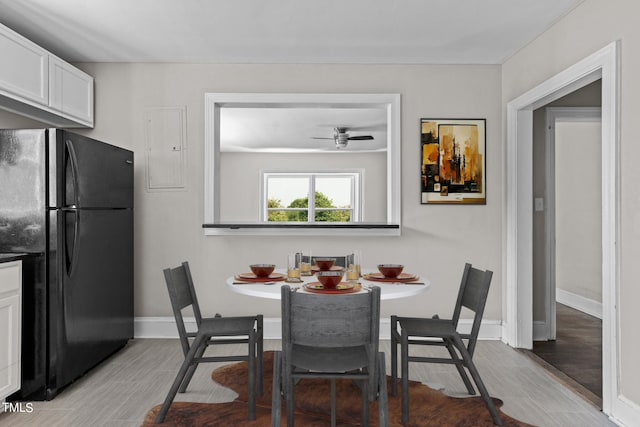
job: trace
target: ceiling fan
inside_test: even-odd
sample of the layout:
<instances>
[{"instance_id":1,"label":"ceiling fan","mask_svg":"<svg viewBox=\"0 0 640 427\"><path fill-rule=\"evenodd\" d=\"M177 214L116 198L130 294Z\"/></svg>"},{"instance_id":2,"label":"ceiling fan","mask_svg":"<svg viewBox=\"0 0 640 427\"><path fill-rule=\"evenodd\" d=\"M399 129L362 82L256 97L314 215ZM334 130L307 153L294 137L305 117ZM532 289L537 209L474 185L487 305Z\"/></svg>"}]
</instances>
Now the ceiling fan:
<instances>
[{"instance_id":1,"label":"ceiling fan","mask_svg":"<svg viewBox=\"0 0 640 427\"><path fill-rule=\"evenodd\" d=\"M369 135L353 136L349 136L347 127L334 127L334 134L332 138L324 137L312 137L312 139L319 139L334 140L335 144L338 149L347 147L348 141L353 140L374 140L373 136Z\"/></svg>"}]
</instances>

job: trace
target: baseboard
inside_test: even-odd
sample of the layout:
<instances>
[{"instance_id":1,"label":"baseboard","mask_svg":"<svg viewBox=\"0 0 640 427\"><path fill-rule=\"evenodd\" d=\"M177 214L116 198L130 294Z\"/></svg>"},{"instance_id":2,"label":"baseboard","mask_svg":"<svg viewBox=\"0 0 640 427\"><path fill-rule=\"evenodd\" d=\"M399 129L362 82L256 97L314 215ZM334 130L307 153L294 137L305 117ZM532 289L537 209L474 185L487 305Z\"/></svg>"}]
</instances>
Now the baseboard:
<instances>
[{"instance_id":1,"label":"baseboard","mask_svg":"<svg viewBox=\"0 0 640 427\"><path fill-rule=\"evenodd\" d=\"M619 426L630 427L636 427L640 426L640 406L623 396L619 395L615 400L612 406L613 415L610 415L610 419Z\"/></svg>"},{"instance_id":2,"label":"baseboard","mask_svg":"<svg viewBox=\"0 0 640 427\"><path fill-rule=\"evenodd\" d=\"M548 327L546 322L544 321L534 321L533 324L533 341L537 341L546 340L548 339Z\"/></svg>"},{"instance_id":3,"label":"baseboard","mask_svg":"<svg viewBox=\"0 0 640 427\"><path fill-rule=\"evenodd\" d=\"M599 319L602 319L602 303L576 294L556 287L556 300L557 302L583 312Z\"/></svg>"},{"instance_id":4,"label":"baseboard","mask_svg":"<svg viewBox=\"0 0 640 427\"><path fill-rule=\"evenodd\" d=\"M178 338L174 317L136 317L134 320L134 338ZM479 334L479 339L486 340L500 340L502 337L502 325L500 321L494 320L483 320L481 326ZM264 318L264 339L281 339L281 325L280 318ZM382 318L380 322L380 339L390 339L390 318ZM459 325L460 332L467 333L471 330L472 320L460 320ZM188 330L195 330L195 318L185 318L185 324Z\"/></svg>"}]
</instances>

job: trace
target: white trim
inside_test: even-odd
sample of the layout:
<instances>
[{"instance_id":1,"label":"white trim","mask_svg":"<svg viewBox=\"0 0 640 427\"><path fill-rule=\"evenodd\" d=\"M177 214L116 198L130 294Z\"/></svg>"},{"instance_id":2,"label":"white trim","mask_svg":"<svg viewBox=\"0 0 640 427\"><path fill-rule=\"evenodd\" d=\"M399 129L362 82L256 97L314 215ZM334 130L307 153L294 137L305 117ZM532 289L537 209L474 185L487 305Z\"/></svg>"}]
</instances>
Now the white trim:
<instances>
[{"instance_id":1,"label":"white trim","mask_svg":"<svg viewBox=\"0 0 640 427\"><path fill-rule=\"evenodd\" d=\"M558 288L556 290L556 301L559 303L580 311L602 320L602 303L598 301Z\"/></svg>"},{"instance_id":2,"label":"white trim","mask_svg":"<svg viewBox=\"0 0 640 427\"><path fill-rule=\"evenodd\" d=\"M547 107L545 111L545 195L546 202L545 217L545 258L546 262L545 281L545 324L547 328L544 339L556 340L556 279L555 275L556 269L556 248L555 244L556 232L556 210L555 157L555 131L557 122L601 122L602 109L598 107ZM543 339L538 336L538 340Z\"/></svg>"},{"instance_id":3,"label":"white trim","mask_svg":"<svg viewBox=\"0 0 640 427\"><path fill-rule=\"evenodd\" d=\"M507 104L506 165L505 196L506 234L504 264L506 315L504 337L507 343L516 347L531 348L533 324L532 313L532 260L531 256L532 240L532 214L531 159L532 135L530 131L533 110L576 90L598 79L602 78L602 174L603 326L603 413L617 417L621 402L619 392L619 316L617 311L619 294L619 252L617 244L619 240L620 205L619 164L619 96L619 42L612 43L513 100Z\"/></svg>"},{"instance_id":4,"label":"white trim","mask_svg":"<svg viewBox=\"0 0 640 427\"><path fill-rule=\"evenodd\" d=\"M638 420L640 420L640 406L632 401L628 398L622 395L619 395L615 407L616 411L614 415L609 416L612 421L618 425L623 426L636 426L640 425Z\"/></svg>"},{"instance_id":5,"label":"white trim","mask_svg":"<svg viewBox=\"0 0 640 427\"><path fill-rule=\"evenodd\" d=\"M401 137L400 94L289 94L267 93L205 93L204 172L204 223L209 224L220 224L220 197L219 157L220 108L224 106L245 107L254 107L258 105L268 105L276 107L301 106L343 106L347 107L384 106L387 112L387 213L387 224L401 225L401 162L400 155ZM309 228L287 229L250 228L238 230L227 228L210 228L204 227L204 235L302 235L306 236L317 235L363 235L368 236L399 235L401 229L362 228L345 230L339 228L315 230Z\"/></svg>"},{"instance_id":6,"label":"white trim","mask_svg":"<svg viewBox=\"0 0 640 427\"><path fill-rule=\"evenodd\" d=\"M547 322L543 321L533 321L533 341L546 341L549 339L547 334L548 328Z\"/></svg>"},{"instance_id":7,"label":"white trim","mask_svg":"<svg viewBox=\"0 0 640 427\"><path fill-rule=\"evenodd\" d=\"M177 339L178 337L176 325L173 317L136 317L134 321L134 338L160 338ZM496 320L483 320L481 324L479 335L479 339L486 340L501 340L502 325L500 321ZM263 318L264 339L281 339L281 318ZM390 340L390 318L381 318L380 325L380 339L385 340ZM471 330L472 320L468 319L461 319L459 323L460 326L459 330L463 333L467 333ZM185 324L188 330L195 330L195 318L185 318Z\"/></svg>"}]
</instances>

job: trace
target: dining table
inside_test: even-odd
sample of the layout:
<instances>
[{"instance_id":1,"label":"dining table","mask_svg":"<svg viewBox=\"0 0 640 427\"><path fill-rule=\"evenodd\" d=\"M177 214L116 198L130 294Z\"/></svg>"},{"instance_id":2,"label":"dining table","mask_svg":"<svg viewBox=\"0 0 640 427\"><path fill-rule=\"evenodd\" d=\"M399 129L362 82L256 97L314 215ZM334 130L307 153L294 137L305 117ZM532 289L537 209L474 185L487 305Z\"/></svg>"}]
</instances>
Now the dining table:
<instances>
[{"instance_id":1,"label":"dining table","mask_svg":"<svg viewBox=\"0 0 640 427\"><path fill-rule=\"evenodd\" d=\"M286 280L286 269L276 269L271 276L260 281L256 281L249 273L241 273L230 276L226 279L227 287L234 292L245 295L262 298L279 300L281 296L281 286L286 284L302 292L321 293L307 287L318 280L315 274L300 277L301 281L291 283ZM361 292L366 292L369 286L378 286L381 290L381 300L389 300L416 296L428 290L431 282L423 275L415 273L408 273L396 280L380 277L376 270L363 268L363 275L357 280L356 289L351 289L344 292L336 291L331 293L349 295ZM414 277L409 280L403 280L410 274Z\"/></svg>"}]
</instances>

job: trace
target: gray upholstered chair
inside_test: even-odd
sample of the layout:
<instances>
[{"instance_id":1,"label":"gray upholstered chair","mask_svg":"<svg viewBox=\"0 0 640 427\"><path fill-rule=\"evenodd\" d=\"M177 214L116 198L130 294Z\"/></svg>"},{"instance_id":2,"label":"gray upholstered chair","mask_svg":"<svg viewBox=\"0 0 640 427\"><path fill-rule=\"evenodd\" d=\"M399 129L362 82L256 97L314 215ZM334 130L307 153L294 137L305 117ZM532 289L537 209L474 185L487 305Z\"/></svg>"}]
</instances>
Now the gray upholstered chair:
<instances>
[{"instance_id":1,"label":"gray upholstered chair","mask_svg":"<svg viewBox=\"0 0 640 427\"><path fill-rule=\"evenodd\" d=\"M250 316L232 317L223 317L217 313L214 317L202 318L188 262L183 262L181 266L163 270L167 286L184 356L184 360L168 393L163 405L156 418L156 423L162 423L177 392L185 391L199 363L206 362L241 361L248 361L249 413L248 419L253 421L256 417L256 393L262 395L263 383L263 316L259 314ZM246 342L248 346L247 352L239 355L202 357L208 345L229 344L237 344ZM183 310L191 306L198 330L194 332L187 332L183 316Z\"/></svg>"},{"instance_id":2,"label":"gray upholstered chair","mask_svg":"<svg viewBox=\"0 0 640 427\"><path fill-rule=\"evenodd\" d=\"M452 319L440 319L437 314L431 318L414 318L391 315L391 349L392 379L391 392L394 397L397 393L397 348L400 344L401 354L402 409L402 422L407 424L409 415L408 372L408 362L446 363L455 365L469 393L473 395L475 391L464 369L468 369L492 417L495 424L502 425L501 419L485 387L472 359L493 273L474 268L468 262L465 266ZM433 345L446 347L451 358L424 357L408 354L410 345ZM474 312L473 324L469 334L461 334L456 331L463 306ZM467 341L466 346L463 340Z\"/></svg>"},{"instance_id":3,"label":"gray upholstered chair","mask_svg":"<svg viewBox=\"0 0 640 427\"><path fill-rule=\"evenodd\" d=\"M378 399L380 426L388 426L388 409L384 353L378 351L380 308L380 289L374 286L366 292L346 295L323 295L301 292L282 285L282 352L275 352L272 404L272 426L280 426L283 396L286 402L287 426L294 426L294 390L296 382L303 378L326 378L331 380L331 426L336 425L335 393L335 380L341 378L355 380L362 388L362 425L368 425L369 415L369 402Z\"/></svg>"}]
</instances>

